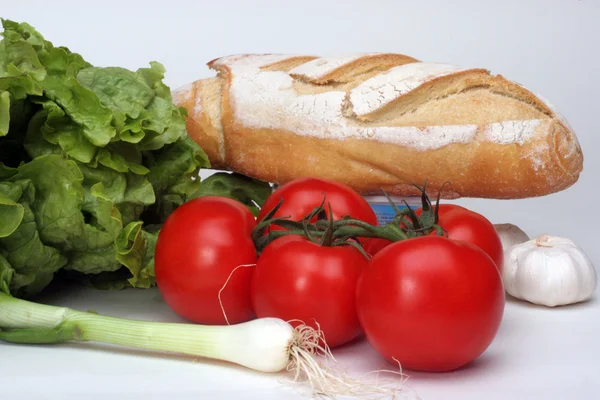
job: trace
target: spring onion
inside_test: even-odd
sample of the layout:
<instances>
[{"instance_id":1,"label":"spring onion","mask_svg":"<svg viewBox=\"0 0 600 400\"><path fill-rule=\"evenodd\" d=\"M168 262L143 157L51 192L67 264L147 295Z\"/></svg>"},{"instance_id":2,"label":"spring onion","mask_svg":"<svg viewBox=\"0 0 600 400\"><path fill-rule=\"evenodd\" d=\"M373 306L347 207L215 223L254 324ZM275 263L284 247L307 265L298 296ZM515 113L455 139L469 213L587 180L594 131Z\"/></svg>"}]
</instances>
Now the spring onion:
<instances>
[{"instance_id":1,"label":"spring onion","mask_svg":"<svg viewBox=\"0 0 600 400\"><path fill-rule=\"evenodd\" d=\"M330 397L337 395L348 395L363 398L372 394L394 396L400 389L395 381L386 383L377 377L374 382L352 378L317 360L318 355L329 361L336 362L324 341L322 331L303 324L294 327L289 323L277 318L261 318L234 325L212 326L181 323L151 322L106 316L91 312L85 312L63 307L39 304L0 293L0 340L19 344L46 344L73 341L93 341L149 350L177 353L230 362L261 372L274 372L287 371L293 373L292 383L307 383L314 394ZM403 375L392 371L380 371Z\"/></svg>"},{"instance_id":2,"label":"spring onion","mask_svg":"<svg viewBox=\"0 0 600 400\"><path fill-rule=\"evenodd\" d=\"M221 360L236 363L255 370L266 372L282 371L290 362L290 349L298 345L296 330L285 321L274 318L264 318L229 326L209 326L180 323L149 322L104 316L89 312L82 312L67 308L39 304L19 299L0 293L0 339L8 342L25 343L56 343L68 341L95 341L150 350L172 352Z\"/></svg>"}]
</instances>

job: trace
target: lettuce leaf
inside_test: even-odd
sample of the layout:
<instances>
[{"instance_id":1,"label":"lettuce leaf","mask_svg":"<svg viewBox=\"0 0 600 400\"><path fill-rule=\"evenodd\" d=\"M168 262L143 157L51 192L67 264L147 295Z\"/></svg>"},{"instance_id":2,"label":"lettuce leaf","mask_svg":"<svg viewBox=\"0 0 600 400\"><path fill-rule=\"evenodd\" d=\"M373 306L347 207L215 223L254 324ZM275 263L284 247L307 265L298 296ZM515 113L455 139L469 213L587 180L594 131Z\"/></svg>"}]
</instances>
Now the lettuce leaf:
<instances>
[{"instance_id":1,"label":"lettuce leaf","mask_svg":"<svg viewBox=\"0 0 600 400\"><path fill-rule=\"evenodd\" d=\"M218 172L204 180L198 191L193 194L192 198L203 196L213 195L229 197L237 200L246 205L255 216L259 214L260 208L272 191L271 185L267 183L236 173Z\"/></svg>"},{"instance_id":2,"label":"lettuce leaf","mask_svg":"<svg viewBox=\"0 0 600 400\"><path fill-rule=\"evenodd\" d=\"M12 199L14 198L20 198L20 192L18 197L14 194L20 189L18 186L8 186L3 181L0 185L0 213L3 217L3 223L0 227L0 238L8 237L10 235L14 233L21 223L26 209L20 204Z\"/></svg>"},{"instance_id":3,"label":"lettuce leaf","mask_svg":"<svg viewBox=\"0 0 600 400\"><path fill-rule=\"evenodd\" d=\"M33 183L26 179L17 179L12 182L0 182L0 198L12 208L0 214L0 226L5 226L0 233L0 290L19 296L25 296L35 294L45 287L52 279L54 273L66 264L67 260L58 249L45 245L40 238L40 231L32 208L36 201L36 193Z\"/></svg>"},{"instance_id":4,"label":"lettuce leaf","mask_svg":"<svg viewBox=\"0 0 600 400\"><path fill-rule=\"evenodd\" d=\"M0 136L6 136L8 133L10 121L10 94L8 91L0 92Z\"/></svg>"},{"instance_id":5,"label":"lettuce leaf","mask_svg":"<svg viewBox=\"0 0 600 400\"><path fill-rule=\"evenodd\" d=\"M222 195L235 198L243 202L256 213L256 204L262 204L270 192L268 184L233 174L218 174L204 182L199 179L199 169L211 167L206 154L186 133L186 110L173 104L170 89L163 83L165 69L159 62L150 62L149 67L131 71L124 68L94 66L66 47L56 47L28 24L2 20L4 30L0 44L0 290L15 296L32 296L44 289L58 272L100 288L149 287L154 285L154 248L161 225L171 212L189 199L204 195Z\"/></svg>"}]
</instances>

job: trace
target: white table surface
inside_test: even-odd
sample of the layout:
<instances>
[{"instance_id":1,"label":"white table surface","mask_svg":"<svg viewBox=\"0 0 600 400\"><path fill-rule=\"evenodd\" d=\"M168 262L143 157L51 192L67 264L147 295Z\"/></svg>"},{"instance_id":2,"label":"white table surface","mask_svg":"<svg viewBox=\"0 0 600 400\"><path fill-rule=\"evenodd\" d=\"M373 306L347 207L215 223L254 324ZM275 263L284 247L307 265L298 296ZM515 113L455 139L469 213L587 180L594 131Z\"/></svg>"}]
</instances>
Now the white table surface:
<instances>
[{"instance_id":1,"label":"white table surface","mask_svg":"<svg viewBox=\"0 0 600 400\"><path fill-rule=\"evenodd\" d=\"M257 373L232 364L176 355L149 352L90 343L46 345L15 345L0 342L0 385L3 399L164 399L166 395L169 399L305 399L297 390L281 382L287 375ZM600 399L600 384L598 362L600 355L600 301L595 299L578 305L552 309L532 305L508 298L503 321L494 342L478 360L464 368L450 373L420 373L404 371L409 377L405 384L407 392L397 398L444 399L478 400L523 399ZM127 290L116 292L106 292L77 287L59 288L38 299L48 304L63 305L84 310L93 309L102 314L157 321L181 321L164 303L158 290ZM393 365L385 363L364 340L333 351L341 366L356 376L379 369L394 369Z\"/></svg>"},{"instance_id":2,"label":"white table surface","mask_svg":"<svg viewBox=\"0 0 600 400\"><path fill-rule=\"evenodd\" d=\"M243 52L278 52L308 54L341 54L355 52L390 51L408 54L424 60L488 68L543 94L563 113L577 133L585 155L585 166L579 182L570 189L542 198L509 201L468 199L462 202L497 223L517 223L532 237L545 233L571 238L600 266L597 204L600 166L598 124L598 24L600 9L598 0L545 0L485 2L475 0L435 1L347 1L305 0L301 2L257 1L154 1L104 0L99 2L27 0L1 2L0 13L2 17L30 23L57 45L66 45L96 65L117 65L135 69L157 59L167 67L166 83L175 87L212 74L204 64L215 57ZM281 375L260 374L230 365L88 344L64 344L52 346L20 346L0 343L0 399L192 399L293 399L296 393L280 384ZM447 374L410 373L408 384L422 399L464 400L537 399L600 399L600 300L571 307L547 309L509 300L498 336L483 356L469 367ZM100 292L71 288L63 292L46 294L42 301L83 309L92 308L101 313L149 320L178 321L155 290L146 291ZM341 364L358 374L389 366L363 341L334 352Z\"/></svg>"}]
</instances>

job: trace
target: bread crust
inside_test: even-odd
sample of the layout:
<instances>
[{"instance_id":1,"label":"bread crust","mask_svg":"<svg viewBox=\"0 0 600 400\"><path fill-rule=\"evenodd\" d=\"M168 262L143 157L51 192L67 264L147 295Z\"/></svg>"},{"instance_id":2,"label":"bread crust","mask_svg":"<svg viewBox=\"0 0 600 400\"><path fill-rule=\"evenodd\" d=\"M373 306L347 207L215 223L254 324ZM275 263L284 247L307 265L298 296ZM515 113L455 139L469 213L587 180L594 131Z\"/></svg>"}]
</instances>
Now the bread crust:
<instances>
[{"instance_id":1,"label":"bread crust","mask_svg":"<svg viewBox=\"0 0 600 400\"><path fill-rule=\"evenodd\" d=\"M204 148L215 168L230 170L281 185L296 178L309 176L333 179L349 185L363 195L381 195L381 189L395 196L412 196L420 194L413 185L422 186L426 180L430 195L444 188L442 197L448 199L467 197L511 199L541 196L564 190L576 182L583 167L583 156L576 136L564 118L538 96L525 88L500 76L493 76L481 69L456 69L437 65L429 66L407 56L372 54L354 57L321 59L313 56L265 55L240 55L213 60L208 64L219 72L214 81L201 80L175 93L174 101L188 110L187 127L191 137ZM392 84L399 94L382 91L385 102L361 117L348 112L352 89L359 89L367 100L369 91L362 88L370 79L377 83ZM330 108L310 109L284 108L303 96L315 98L315 108L321 99L330 100ZM294 93L293 86L276 87L270 93L271 77L293 84L300 78L315 95ZM241 84L256 84L255 98L245 100ZM421 74L421 68L431 68L437 75ZM314 116L326 112L322 123ZM253 81L240 81L246 73ZM301 77L293 71L306 72ZM311 65L321 66L310 70Z\"/></svg>"}]
</instances>

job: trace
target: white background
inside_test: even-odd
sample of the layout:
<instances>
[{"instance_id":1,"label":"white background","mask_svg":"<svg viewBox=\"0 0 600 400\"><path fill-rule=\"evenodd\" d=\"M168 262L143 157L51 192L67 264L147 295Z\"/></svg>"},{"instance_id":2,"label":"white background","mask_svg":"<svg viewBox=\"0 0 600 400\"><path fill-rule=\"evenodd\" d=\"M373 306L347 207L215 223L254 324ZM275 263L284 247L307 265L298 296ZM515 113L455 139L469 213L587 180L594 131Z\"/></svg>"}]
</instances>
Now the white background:
<instances>
[{"instance_id":1,"label":"white background","mask_svg":"<svg viewBox=\"0 0 600 400\"><path fill-rule=\"evenodd\" d=\"M596 0L528 1L311 1L294 2L280 1L158 1L1 1L0 17L29 22L56 45L65 45L95 65L115 65L136 69L155 59L167 67L166 82L173 88L212 74L204 65L213 58L240 52L275 52L326 55L343 53L384 51L404 53L419 59L488 69L523 84L549 99L570 123L577 134L584 153L584 171L577 183L566 191L540 198L508 201L463 199L459 202L484 214L495 223L511 222L520 225L531 237L544 233L572 238L598 266L600 260L597 201L600 183L599 84L600 2ZM481 363L463 372L444 375L414 375L412 383L423 399L452 398L596 398L600 390L597 375L585 375L600 357L600 307L596 300L577 307L549 310L509 301L501 332ZM82 393L88 384L92 393L120 393L125 399L135 393L148 397L171 392L170 384L179 396L205 394L209 398L235 396L247 389L251 391L239 398L265 398L265 388L277 386L276 378L254 375L218 364L190 366L187 361L94 351L84 351L79 347L26 349L0 344L0 383L4 391L53 398L61 393ZM362 365L361 359L374 360L364 365L378 367L376 355L363 343L344 351L350 363ZM152 314L146 302L136 306L126 305L127 315L159 319L167 318L168 310ZM115 294L102 298L75 297L108 311L125 312L110 305L124 294ZM60 297L48 300L83 307L69 299ZM271 396L286 398L290 392L276 390ZM32 384L24 383L33 376Z\"/></svg>"}]
</instances>

